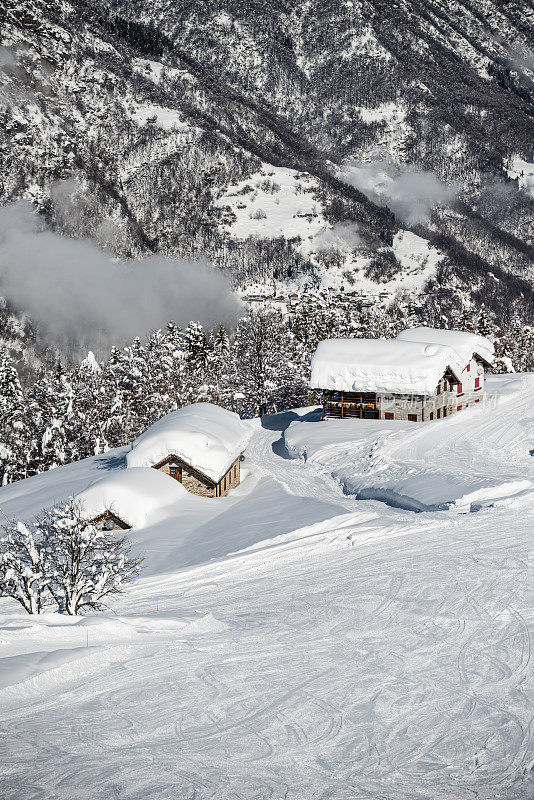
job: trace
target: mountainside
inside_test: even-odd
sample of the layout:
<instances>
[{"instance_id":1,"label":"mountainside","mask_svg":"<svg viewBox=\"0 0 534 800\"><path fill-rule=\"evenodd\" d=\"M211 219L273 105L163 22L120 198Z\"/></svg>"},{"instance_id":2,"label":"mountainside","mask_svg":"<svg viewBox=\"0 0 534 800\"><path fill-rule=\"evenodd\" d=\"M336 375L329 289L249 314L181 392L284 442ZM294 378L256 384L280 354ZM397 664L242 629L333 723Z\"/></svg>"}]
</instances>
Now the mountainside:
<instances>
[{"instance_id":1,"label":"mountainside","mask_svg":"<svg viewBox=\"0 0 534 800\"><path fill-rule=\"evenodd\" d=\"M527 320L532 313L533 215L532 179L534 103L533 54L528 45L534 15L528 3L472 2L338 2L165 2L157 0L49 3L44 0L6 0L2 14L2 110L0 203L29 197L61 233L91 237L123 256L157 252L190 257L205 253L241 287L281 280L313 286L371 281L374 291L387 290L393 276L414 271L414 265L403 263L393 243L409 229L423 239L431 268L410 292L471 299L492 308L502 322L513 307Z\"/></svg>"}]
</instances>

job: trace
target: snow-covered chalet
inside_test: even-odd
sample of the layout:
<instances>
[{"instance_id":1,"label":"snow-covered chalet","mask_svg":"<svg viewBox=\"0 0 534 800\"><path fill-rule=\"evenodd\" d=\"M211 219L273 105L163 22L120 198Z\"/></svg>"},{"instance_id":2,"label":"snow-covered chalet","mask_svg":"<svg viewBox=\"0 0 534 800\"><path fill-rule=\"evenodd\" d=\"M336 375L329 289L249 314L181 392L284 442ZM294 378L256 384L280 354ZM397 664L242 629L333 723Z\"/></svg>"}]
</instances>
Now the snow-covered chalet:
<instances>
[{"instance_id":1,"label":"snow-covered chalet","mask_svg":"<svg viewBox=\"0 0 534 800\"><path fill-rule=\"evenodd\" d=\"M418 327L404 330L394 339L331 339L320 342L312 359L310 388L322 390L323 417L404 420L418 422L440 419L480 402L484 394L484 371L493 361L493 345L487 338L468 332Z\"/></svg>"},{"instance_id":2,"label":"snow-covered chalet","mask_svg":"<svg viewBox=\"0 0 534 800\"><path fill-rule=\"evenodd\" d=\"M103 477L93 482L89 487L78 494L75 499L79 505L82 517L99 528L108 531L125 530L143 526L151 514L159 512L166 507L174 504L187 494L184 488L176 483L170 481L162 474L149 468L138 468L113 470Z\"/></svg>"},{"instance_id":3,"label":"snow-covered chalet","mask_svg":"<svg viewBox=\"0 0 534 800\"><path fill-rule=\"evenodd\" d=\"M242 480L240 466L244 451L253 429L235 413L209 403L197 403L182 408L165 416L149 428L134 441L131 450L126 454L127 467L151 467L168 475L183 485L189 492L206 497L223 497Z\"/></svg>"}]
</instances>

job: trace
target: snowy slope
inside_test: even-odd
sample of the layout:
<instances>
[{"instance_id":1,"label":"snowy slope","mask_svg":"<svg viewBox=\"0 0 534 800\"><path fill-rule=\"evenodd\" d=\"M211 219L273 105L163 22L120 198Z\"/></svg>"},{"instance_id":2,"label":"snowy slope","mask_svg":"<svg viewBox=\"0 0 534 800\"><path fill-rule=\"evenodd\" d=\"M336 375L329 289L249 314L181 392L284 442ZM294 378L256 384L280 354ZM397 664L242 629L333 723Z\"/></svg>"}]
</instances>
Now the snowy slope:
<instances>
[{"instance_id":1,"label":"snowy slope","mask_svg":"<svg viewBox=\"0 0 534 800\"><path fill-rule=\"evenodd\" d=\"M185 503L166 519L131 531L134 548L145 553L142 575L110 613L70 619L51 614L32 620L6 599L0 603L0 720L3 727L1 793L6 800L124 798L233 798L436 800L528 800L532 796L530 734L532 708L529 633L533 619L528 597L534 478L531 396L533 376L501 376L493 380L494 404L432 424L319 421L314 409L295 410L264 419L247 448L248 478L226 498ZM94 458L0 490L0 503L8 515L35 511L49 499L81 489L104 471L122 468L121 452ZM350 480L391 474L397 490L413 497L416 486L427 509L454 460L458 477L457 503L448 510L414 512L345 493ZM465 500L484 489L487 502Z\"/></svg>"},{"instance_id":2,"label":"snowy slope","mask_svg":"<svg viewBox=\"0 0 534 800\"><path fill-rule=\"evenodd\" d=\"M355 425L354 420L336 421L332 435L327 426L312 426L296 421L285 431L284 444L290 455L303 458L328 470L342 485L345 492L363 499L376 498L392 505L417 511L425 511L451 507L457 510L475 510L524 496L534 501L534 461L530 454L534 442L527 443L532 426L531 400L534 383L534 375L488 376L484 404L458 413L435 425L411 422L362 420Z\"/></svg>"}]
</instances>

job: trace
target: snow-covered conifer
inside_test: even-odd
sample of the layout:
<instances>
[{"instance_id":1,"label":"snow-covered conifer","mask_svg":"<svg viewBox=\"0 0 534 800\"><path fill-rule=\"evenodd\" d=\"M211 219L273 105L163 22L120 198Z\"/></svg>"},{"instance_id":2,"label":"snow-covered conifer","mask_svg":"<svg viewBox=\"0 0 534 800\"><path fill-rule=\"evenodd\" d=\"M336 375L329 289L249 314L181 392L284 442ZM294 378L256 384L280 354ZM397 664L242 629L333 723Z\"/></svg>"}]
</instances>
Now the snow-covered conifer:
<instances>
[{"instance_id":1,"label":"snow-covered conifer","mask_svg":"<svg viewBox=\"0 0 534 800\"><path fill-rule=\"evenodd\" d=\"M495 328L490 319L487 311L484 304L481 307L476 326L476 332L482 336L487 337L491 336L494 332Z\"/></svg>"},{"instance_id":2,"label":"snow-covered conifer","mask_svg":"<svg viewBox=\"0 0 534 800\"><path fill-rule=\"evenodd\" d=\"M0 418L14 413L15 409L20 407L22 400L22 389L16 368L7 351L0 355Z\"/></svg>"}]
</instances>

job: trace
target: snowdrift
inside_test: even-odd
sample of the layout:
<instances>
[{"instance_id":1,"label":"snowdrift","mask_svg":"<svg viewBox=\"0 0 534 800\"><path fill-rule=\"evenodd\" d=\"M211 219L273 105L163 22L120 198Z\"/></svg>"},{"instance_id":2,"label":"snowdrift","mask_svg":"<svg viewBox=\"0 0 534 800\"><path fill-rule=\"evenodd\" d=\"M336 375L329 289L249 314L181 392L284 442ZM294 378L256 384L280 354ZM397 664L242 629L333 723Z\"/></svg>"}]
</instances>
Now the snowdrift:
<instances>
[{"instance_id":1,"label":"snowdrift","mask_svg":"<svg viewBox=\"0 0 534 800\"><path fill-rule=\"evenodd\" d=\"M131 451L126 455L127 467L151 467L161 462L171 455L175 455L217 483L233 462L245 448L253 432L252 426L241 420L237 414L209 403L198 403L187 406L167 415L153 425L133 442Z\"/></svg>"},{"instance_id":2,"label":"snowdrift","mask_svg":"<svg viewBox=\"0 0 534 800\"><path fill-rule=\"evenodd\" d=\"M464 366L471 358L474 353L489 364L493 363L494 351L493 345L485 336L463 331L438 329L422 326L406 329L396 337L396 341L433 343L452 348L458 355Z\"/></svg>"},{"instance_id":3,"label":"snowdrift","mask_svg":"<svg viewBox=\"0 0 534 800\"><path fill-rule=\"evenodd\" d=\"M525 433L532 426L531 403L534 375L489 375L486 402L461 413L431 424L380 420L336 420L335 425L322 425L296 420L284 432L284 447L290 457L300 459L330 474L341 486L344 492L360 500L377 500L394 507L420 512L440 511L453 508L457 511L476 511L505 502L518 502L534 492L534 460L529 452L532 446Z\"/></svg>"},{"instance_id":4,"label":"snowdrift","mask_svg":"<svg viewBox=\"0 0 534 800\"><path fill-rule=\"evenodd\" d=\"M96 481L76 496L86 517L91 520L110 510L132 528L144 526L152 514L188 496L187 490L178 482L158 471L147 467L137 467L129 469L116 471Z\"/></svg>"},{"instance_id":5,"label":"snowdrift","mask_svg":"<svg viewBox=\"0 0 534 800\"><path fill-rule=\"evenodd\" d=\"M416 342L399 340L331 339L320 342L312 359L310 384L311 388L345 391L363 391L402 394L414 394L429 395L434 393L436 386L447 368L451 369L459 381L462 370L469 359L463 360L451 347L430 342Z\"/></svg>"}]
</instances>

